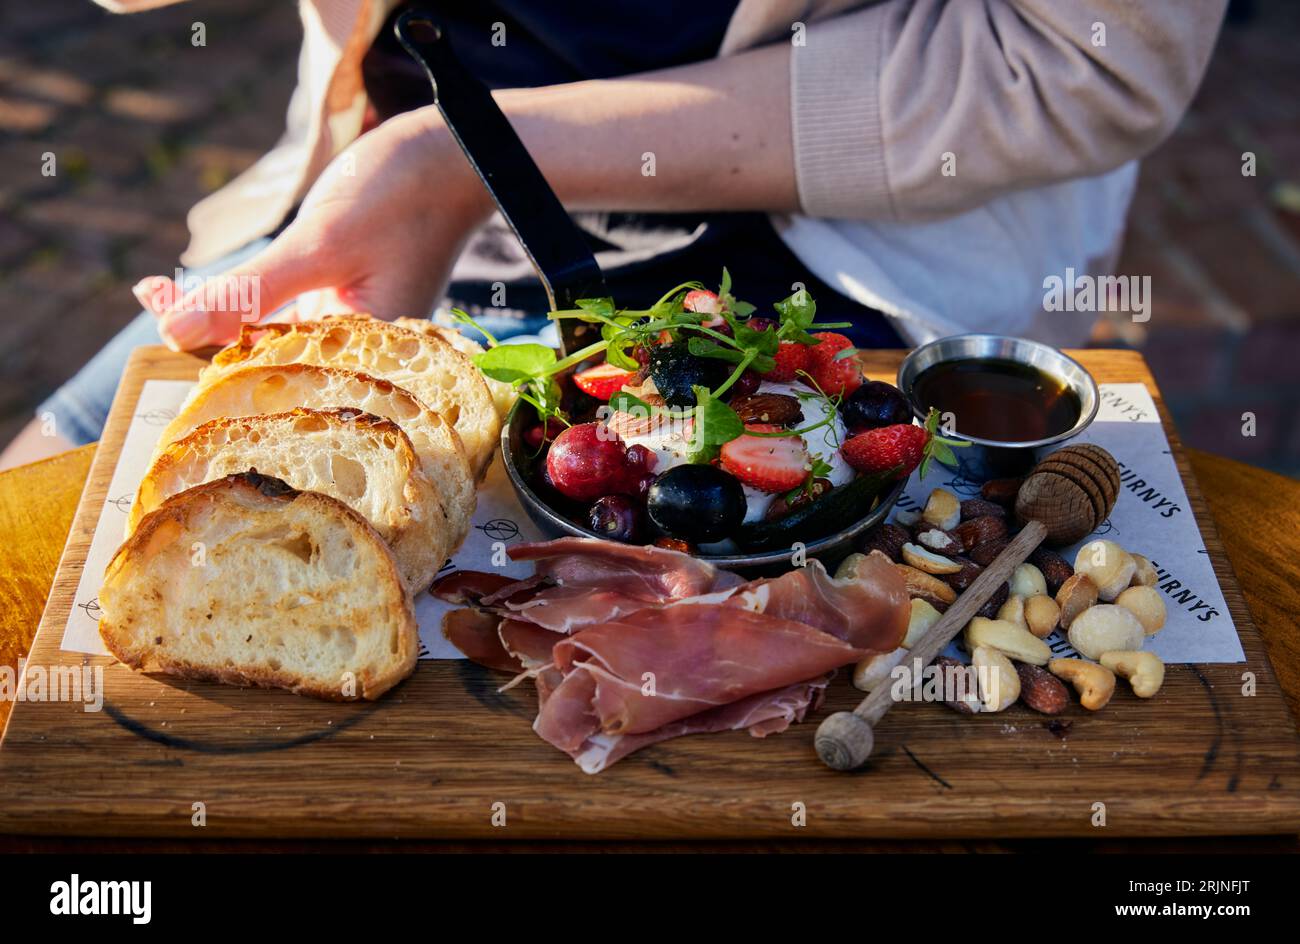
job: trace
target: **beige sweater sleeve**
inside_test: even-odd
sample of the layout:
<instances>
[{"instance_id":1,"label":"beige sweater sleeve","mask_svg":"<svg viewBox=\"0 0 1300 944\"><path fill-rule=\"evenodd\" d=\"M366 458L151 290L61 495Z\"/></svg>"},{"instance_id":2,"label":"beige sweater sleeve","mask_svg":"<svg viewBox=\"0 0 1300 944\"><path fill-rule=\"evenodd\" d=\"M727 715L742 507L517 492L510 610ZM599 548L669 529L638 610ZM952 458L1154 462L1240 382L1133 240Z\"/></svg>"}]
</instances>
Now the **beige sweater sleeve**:
<instances>
[{"instance_id":1,"label":"beige sweater sleeve","mask_svg":"<svg viewBox=\"0 0 1300 944\"><path fill-rule=\"evenodd\" d=\"M868 7L808 25L804 45L795 40L792 68L795 162L801 204L806 214L825 217L911 221L954 215L1009 191L1105 172L1148 152L1172 131L1194 94L1208 60L1228 0L886 0Z\"/></svg>"}]
</instances>

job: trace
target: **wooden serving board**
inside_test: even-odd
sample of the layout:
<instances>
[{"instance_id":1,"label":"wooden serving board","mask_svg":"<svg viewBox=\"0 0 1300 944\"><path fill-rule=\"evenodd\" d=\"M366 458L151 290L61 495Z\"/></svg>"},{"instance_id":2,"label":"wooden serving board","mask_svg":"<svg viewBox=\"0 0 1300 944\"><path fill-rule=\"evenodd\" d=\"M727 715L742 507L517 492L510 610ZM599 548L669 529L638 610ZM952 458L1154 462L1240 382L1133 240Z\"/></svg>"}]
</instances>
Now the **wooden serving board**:
<instances>
[{"instance_id":1,"label":"wooden serving board","mask_svg":"<svg viewBox=\"0 0 1300 944\"><path fill-rule=\"evenodd\" d=\"M168 836L676 839L855 837L1164 836L1295 832L1300 829L1300 742L1264 650L1150 374L1136 352L1076 351L1099 382L1145 382L1159 405L1172 448L1248 659L1247 665L1170 666L1162 692L1144 703L1123 689L1106 709L1093 715L1076 706L1051 721L1018 706L998 715L965 717L933 703L896 705L877 730L877 751L865 771L833 773L818 762L811 741L821 716L856 704L859 694L841 672L821 714L764 741L740 732L679 738L642 751L592 777L531 732L536 700L528 684L499 695L500 677L467 662L421 662L414 676L378 703L341 705L283 694L141 675L106 661L104 710L86 714L79 703L16 703L0 749L0 832ZM146 378L194 378L202 361L156 348L138 350L124 374L30 657L36 665L81 665L83 656L60 652L59 643L92 533L139 392ZM901 352L865 353L868 374L892 381ZM1245 672L1255 676L1254 695L1242 694ZM201 802L207 826L192 825Z\"/></svg>"}]
</instances>

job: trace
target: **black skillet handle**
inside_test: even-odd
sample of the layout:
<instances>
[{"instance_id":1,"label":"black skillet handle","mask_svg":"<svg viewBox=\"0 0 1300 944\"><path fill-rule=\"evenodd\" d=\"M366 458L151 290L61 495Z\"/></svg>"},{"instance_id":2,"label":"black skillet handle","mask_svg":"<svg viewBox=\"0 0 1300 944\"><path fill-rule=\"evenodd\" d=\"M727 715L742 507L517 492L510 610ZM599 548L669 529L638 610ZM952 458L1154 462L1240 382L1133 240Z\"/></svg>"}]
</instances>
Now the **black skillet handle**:
<instances>
[{"instance_id":1,"label":"black skillet handle","mask_svg":"<svg viewBox=\"0 0 1300 944\"><path fill-rule=\"evenodd\" d=\"M602 275L589 247L484 84L468 72L454 55L448 40L429 13L415 7L401 14L395 24L396 36L408 53L425 68L433 87L434 100L449 129L523 247L538 274L554 311L575 308L577 299L609 295ZM560 322L561 348L567 355L598 339L596 326L567 318Z\"/></svg>"}]
</instances>

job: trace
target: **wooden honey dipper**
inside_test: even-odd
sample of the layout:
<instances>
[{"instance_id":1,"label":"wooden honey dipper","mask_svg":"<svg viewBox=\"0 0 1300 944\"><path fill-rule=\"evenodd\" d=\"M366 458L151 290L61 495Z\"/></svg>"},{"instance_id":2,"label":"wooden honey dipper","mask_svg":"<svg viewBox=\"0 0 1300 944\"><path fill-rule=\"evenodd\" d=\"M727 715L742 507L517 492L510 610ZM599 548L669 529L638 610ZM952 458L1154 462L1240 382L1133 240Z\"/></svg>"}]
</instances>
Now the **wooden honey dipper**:
<instances>
[{"instance_id":1,"label":"wooden honey dipper","mask_svg":"<svg viewBox=\"0 0 1300 944\"><path fill-rule=\"evenodd\" d=\"M922 669L936 657L1043 540L1048 530L1040 521L1029 521L1019 533L957 599L908 653L908 661L915 665L918 659ZM820 724L815 737L815 748L822 761L833 769L846 771L861 767L871 754L874 744L874 728L894 703L889 684L880 684L851 712L843 711L830 715Z\"/></svg>"}]
</instances>

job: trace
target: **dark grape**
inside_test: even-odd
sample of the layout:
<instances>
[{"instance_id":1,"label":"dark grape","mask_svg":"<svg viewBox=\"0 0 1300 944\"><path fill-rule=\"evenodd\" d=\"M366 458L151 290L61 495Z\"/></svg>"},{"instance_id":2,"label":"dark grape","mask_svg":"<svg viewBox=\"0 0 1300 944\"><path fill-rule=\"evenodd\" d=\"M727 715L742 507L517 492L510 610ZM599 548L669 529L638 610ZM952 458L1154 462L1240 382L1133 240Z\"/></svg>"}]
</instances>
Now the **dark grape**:
<instances>
[{"instance_id":1,"label":"dark grape","mask_svg":"<svg viewBox=\"0 0 1300 944\"><path fill-rule=\"evenodd\" d=\"M601 498L592 505L589 511L588 522L590 529L601 537L622 542L635 542L639 540L641 532L641 512L634 500L622 495L610 495Z\"/></svg>"},{"instance_id":2,"label":"dark grape","mask_svg":"<svg viewBox=\"0 0 1300 944\"><path fill-rule=\"evenodd\" d=\"M669 536L695 543L711 543L731 536L743 521L747 510L747 502L743 487L736 478L723 470L709 465L687 464L677 466L658 476L650 487L646 497L647 512L652 522Z\"/></svg>"},{"instance_id":3,"label":"dark grape","mask_svg":"<svg viewBox=\"0 0 1300 944\"><path fill-rule=\"evenodd\" d=\"M840 408L847 429L852 433L893 425L911 423L913 413L908 403L899 390L890 384L880 381L866 381L846 399Z\"/></svg>"}]
</instances>

